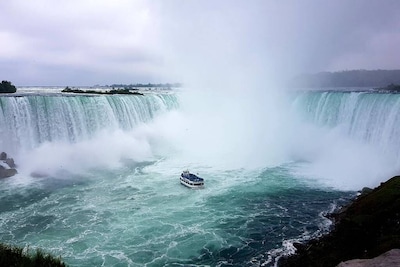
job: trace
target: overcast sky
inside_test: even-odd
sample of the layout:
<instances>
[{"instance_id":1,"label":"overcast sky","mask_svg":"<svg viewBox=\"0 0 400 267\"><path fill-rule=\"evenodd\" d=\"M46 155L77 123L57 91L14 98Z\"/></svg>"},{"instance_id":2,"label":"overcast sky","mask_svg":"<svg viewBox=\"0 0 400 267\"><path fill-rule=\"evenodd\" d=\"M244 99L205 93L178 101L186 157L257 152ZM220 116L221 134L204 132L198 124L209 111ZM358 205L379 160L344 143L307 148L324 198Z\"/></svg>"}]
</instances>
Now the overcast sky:
<instances>
[{"instance_id":1,"label":"overcast sky","mask_svg":"<svg viewBox=\"0 0 400 267\"><path fill-rule=\"evenodd\" d=\"M9 80L18 86L27 85L102 85L116 83L178 82L205 82L216 83L228 79L239 82L274 80L302 73L356 69L400 69L400 0L353 0L325 1L313 0L292 1L264 0L167 0L151 1L129 0L36 0L32 0L0 1L0 79Z\"/></svg>"}]
</instances>

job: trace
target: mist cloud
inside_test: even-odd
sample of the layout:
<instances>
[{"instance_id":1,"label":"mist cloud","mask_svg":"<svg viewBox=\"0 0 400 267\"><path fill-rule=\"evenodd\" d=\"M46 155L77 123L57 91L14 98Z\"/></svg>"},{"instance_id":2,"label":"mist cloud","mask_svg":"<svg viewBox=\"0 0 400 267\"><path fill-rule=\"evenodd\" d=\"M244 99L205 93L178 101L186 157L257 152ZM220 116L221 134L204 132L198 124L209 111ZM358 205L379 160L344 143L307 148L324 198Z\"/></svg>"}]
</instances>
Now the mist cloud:
<instances>
[{"instance_id":1,"label":"mist cloud","mask_svg":"<svg viewBox=\"0 0 400 267\"><path fill-rule=\"evenodd\" d=\"M192 71L192 76L203 76L209 79L214 75L223 76L225 81L230 78L251 80L256 77L267 80L280 80L294 74L304 72L333 71L347 69L376 68L398 68L399 56L395 49L396 44L400 41L398 27L399 19L395 12L400 5L397 1L382 2L374 1L337 1L333 2L311 1L219 1L215 2L191 1L190 4L174 7L166 13L171 25L169 29L164 31L173 37L167 42L176 53L164 53L179 58L179 72Z\"/></svg>"}]
</instances>

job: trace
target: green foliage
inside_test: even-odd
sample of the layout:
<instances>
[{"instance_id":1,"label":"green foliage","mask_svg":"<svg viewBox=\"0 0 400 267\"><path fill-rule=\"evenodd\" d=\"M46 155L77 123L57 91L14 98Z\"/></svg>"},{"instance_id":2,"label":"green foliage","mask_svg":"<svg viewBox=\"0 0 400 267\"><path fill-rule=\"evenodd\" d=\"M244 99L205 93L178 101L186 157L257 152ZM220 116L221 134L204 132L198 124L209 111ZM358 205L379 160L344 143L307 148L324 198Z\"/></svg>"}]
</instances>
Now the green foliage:
<instances>
[{"instance_id":1,"label":"green foliage","mask_svg":"<svg viewBox=\"0 0 400 267\"><path fill-rule=\"evenodd\" d=\"M28 252L30 251L25 251L21 248L13 246L6 245L4 244L0 244L0 266L21 267L66 267L66 265L62 262L60 258L54 258L52 255L44 253L42 250L38 249L33 253Z\"/></svg>"},{"instance_id":2,"label":"green foliage","mask_svg":"<svg viewBox=\"0 0 400 267\"><path fill-rule=\"evenodd\" d=\"M0 84L0 93L15 93L17 89L16 88L15 86L11 84L11 82L3 80Z\"/></svg>"}]
</instances>

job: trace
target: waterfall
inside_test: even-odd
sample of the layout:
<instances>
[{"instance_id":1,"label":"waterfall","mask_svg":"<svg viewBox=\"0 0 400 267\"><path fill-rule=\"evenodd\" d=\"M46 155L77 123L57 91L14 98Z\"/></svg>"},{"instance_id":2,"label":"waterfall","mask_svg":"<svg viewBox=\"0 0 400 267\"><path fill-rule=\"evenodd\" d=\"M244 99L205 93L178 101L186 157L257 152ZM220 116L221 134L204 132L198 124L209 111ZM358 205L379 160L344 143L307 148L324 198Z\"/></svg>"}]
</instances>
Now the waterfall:
<instances>
[{"instance_id":1,"label":"waterfall","mask_svg":"<svg viewBox=\"0 0 400 267\"><path fill-rule=\"evenodd\" d=\"M300 172L306 176L321 177L325 180L329 180L328 184L342 188L356 188L360 186L377 186L378 182L397 174L400 169L400 94L364 92L323 91L304 91L295 94L292 108L300 122L295 134L297 149L295 153L298 158L311 163Z\"/></svg>"},{"instance_id":2,"label":"waterfall","mask_svg":"<svg viewBox=\"0 0 400 267\"><path fill-rule=\"evenodd\" d=\"M0 148L11 153L22 149L29 149L34 148L45 142L59 141L72 143L88 139L100 131L105 129L114 130L118 129L125 130L131 130L140 123L148 122L157 114L164 112L178 106L176 96L172 94L159 94L153 93L142 96L114 95L89 96L41 95L28 95L4 97L0 97L0 133L2 137L0 143Z\"/></svg>"},{"instance_id":3,"label":"waterfall","mask_svg":"<svg viewBox=\"0 0 400 267\"><path fill-rule=\"evenodd\" d=\"M306 119L320 126L333 128L338 127L350 137L354 139L362 141L368 144L379 146L383 151L394 152L399 156L400 150L400 94L357 92L313 92L309 91L301 94L296 98L295 102L296 110L300 110Z\"/></svg>"}]
</instances>

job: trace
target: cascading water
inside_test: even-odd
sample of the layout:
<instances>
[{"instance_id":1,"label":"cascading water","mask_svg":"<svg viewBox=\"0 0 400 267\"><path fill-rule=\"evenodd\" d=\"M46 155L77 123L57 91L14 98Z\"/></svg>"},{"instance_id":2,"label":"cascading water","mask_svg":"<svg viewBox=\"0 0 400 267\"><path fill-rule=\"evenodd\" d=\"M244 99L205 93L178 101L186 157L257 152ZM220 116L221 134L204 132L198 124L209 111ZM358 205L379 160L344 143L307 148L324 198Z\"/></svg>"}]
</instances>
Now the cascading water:
<instances>
[{"instance_id":1,"label":"cascading water","mask_svg":"<svg viewBox=\"0 0 400 267\"><path fill-rule=\"evenodd\" d=\"M282 254L294 252L292 242L306 239L324 233L330 222L322 216L355 195L354 190L386 179L399 166L398 143L400 112L398 95L355 92L291 92L284 101L277 101L266 93L255 96L238 92L227 95L185 92L147 93L143 96L70 96L38 91L34 94L0 97L0 129L3 137L0 142L0 149L16 155L19 173L14 177L0 181L0 241L21 246L39 247L61 257L72 266L273 266ZM181 171L187 168L205 178L205 188L201 190L190 190L180 185L178 177ZM36 178L29 175L38 169L47 176Z\"/></svg>"},{"instance_id":2,"label":"cascading water","mask_svg":"<svg viewBox=\"0 0 400 267\"><path fill-rule=\"evenodd\" d=\"M313 127L307 139L302 141L311 147L317 143L317 147L311 152L311 161L321 163L322 172L332 171L336 180L341 181L342 185L347 183L352 189L363 185L356 182L362 182L366 186L377 186L381 178L396 174L400 166L400 95L387 93L330 91L326 92L316 91L307 91L297 93L293 103L293 109L302 120L303 126L310 123ZM346 168L349 172L345 172Z\"/></svg>"},{"instance_id":3,"label":"cascading water","mask_svg":"<svg viewBox=\"0 0 400 267\"><path fill-rule=\"evenodd\" d=\"M158 94L134 95L61 95L57 89L40 93L27 93L22 89L19 96L0 97L0 130L3 137L0 141L0 148L14 157L19 164L19 172L27 174L31 173L52 174L61 170L67 170L77 172L100 166L109 167L118 165L121 160L125 158L141 161L151 157L152 152L146 137L136 131L140 127L153 119L158 115L177 108L178 103L175 95L167 92Z\"/></svg>"},{"instance_id":4,"label":"cascading water","mask_svg":"<svg viewBox=\"0 0 400 267\"><path fill-rule=\"evenodd\" d=\"M56 96L42 95L0 98L0 115L1 135L9 137L1 139L0 146L11 152L18 152L15 150L34 148L43 143L55 141L78 142L89 138L100 131L107 129L112 130L120 129L125 130L131 130L140 123L148 122L156 115L177 106L176 97L171 94L150 94L145 96L125 96L121 95L107 96Z\"/></svg>"},{"instance_id":5,"label":"cascading water","mask_svg":"<svg viewBox=\"0 0 400 267\"><path fill-rule=\"evenodd\" d=\"M395 152L400 153L400 95L398 94L358 92L306 92L298 97L296 100L297 109L302 110L307 119L320 126L336 127L340 127L342 131L352 138L360 140L364 142L379 146L385 151Z\"/></svg>"}]
</instances>

